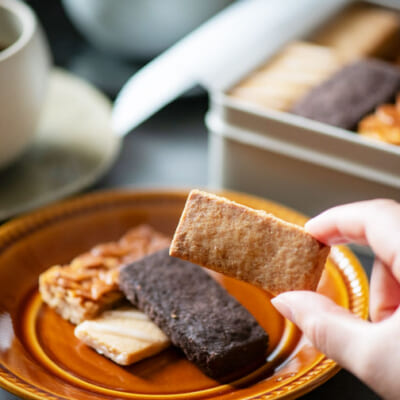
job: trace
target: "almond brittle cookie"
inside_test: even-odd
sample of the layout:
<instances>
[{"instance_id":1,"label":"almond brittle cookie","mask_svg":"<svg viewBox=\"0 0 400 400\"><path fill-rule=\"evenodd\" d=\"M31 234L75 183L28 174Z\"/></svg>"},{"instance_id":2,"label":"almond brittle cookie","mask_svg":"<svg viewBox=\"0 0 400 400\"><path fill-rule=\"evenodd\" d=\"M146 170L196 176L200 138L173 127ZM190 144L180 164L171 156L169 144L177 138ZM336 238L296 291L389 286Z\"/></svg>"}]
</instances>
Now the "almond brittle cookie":
<instances>
[{"instance_id":1,"label":"almond brittle cookie","mask_svg":"<svg viewBox=\"0 0 400 400\"><path fill-rule=\"evenodd\" d=\"M124 298L118 286L119 268L146 255L169 246L170 239L163 234L146 225L141 225L127 232L119 241L101 244L96 246L88 252L73 259L70 264L63 266L58 265L52 267L39 276L39 289L43 300L65 319L75 324L94 317Z\"/></svg>"}]
</instances>

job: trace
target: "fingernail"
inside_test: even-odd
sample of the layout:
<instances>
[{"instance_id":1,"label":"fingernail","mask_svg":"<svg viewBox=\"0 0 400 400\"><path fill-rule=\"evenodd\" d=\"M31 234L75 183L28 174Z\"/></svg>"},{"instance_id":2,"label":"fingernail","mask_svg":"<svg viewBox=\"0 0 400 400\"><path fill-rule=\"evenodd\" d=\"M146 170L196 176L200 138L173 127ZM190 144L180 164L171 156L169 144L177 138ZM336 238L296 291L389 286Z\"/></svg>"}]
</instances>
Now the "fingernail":
<instances>
[{"instance_id":1,"label":"fingernail","mask_svg":"<svg viewBox=\"0 0 400 400\"><path fill-rule=\"evenodd\" d=\"M307 221L304 226L304 228L307 232L309 229L309 227L313 225L313 220L311 219Z\"/></svg>"},{"instance_id":2,"label":"fingernail","mask_svg":"<svg viewBox=\"0 0 400 400\"><path fill-rule=\"evenodd\" d=\"M286 318L293 322L295 322L295 320L293 312L289 305L285 303L279 296L274 298L271 301L272 305Z\"/></svg>"},{"instance_id":3,"label":"fingernail","mask_svg":"<svg viewBox=\"0 0 400 400\"><path fill-rule=\"evenodd\" d=\"M312 230L315 225L319 225L318 224L318 221L317 224L315 223L315 219L317 218L314 217L310 219L305 223L304 227L306 231Z\"/></svg>"}]
</instances>

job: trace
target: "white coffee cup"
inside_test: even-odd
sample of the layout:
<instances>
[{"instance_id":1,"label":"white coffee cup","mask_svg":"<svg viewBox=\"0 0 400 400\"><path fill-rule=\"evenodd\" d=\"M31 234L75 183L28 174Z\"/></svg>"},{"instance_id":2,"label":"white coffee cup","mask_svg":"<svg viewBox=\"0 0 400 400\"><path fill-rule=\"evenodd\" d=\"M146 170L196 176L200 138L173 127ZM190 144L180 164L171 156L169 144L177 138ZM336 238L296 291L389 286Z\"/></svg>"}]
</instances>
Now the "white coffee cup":
<instances>
[{"instance_id":1,"label":"white coffee cup","mask_svg":"<svg viewBox=\"0 0 400 400\"><path fill-rule=\"evenodd\" d=\"M50 56L47 43L34 12L20 0L0 0L0 51L0 168L10 163L23 153L32 141L45 96L50 64Z\"/></svg>"}]
</instances>

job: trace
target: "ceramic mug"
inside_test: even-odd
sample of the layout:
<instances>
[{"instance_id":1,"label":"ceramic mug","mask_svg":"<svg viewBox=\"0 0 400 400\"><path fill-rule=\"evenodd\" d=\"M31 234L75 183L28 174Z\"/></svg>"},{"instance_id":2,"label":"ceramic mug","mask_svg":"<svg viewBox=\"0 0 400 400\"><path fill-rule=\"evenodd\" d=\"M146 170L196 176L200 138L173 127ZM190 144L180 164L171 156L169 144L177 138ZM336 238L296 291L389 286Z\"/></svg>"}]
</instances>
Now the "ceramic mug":
<instances>
[{"instance_id":1,"label":"ceramic mug","mask_svg":"<svg viewBox=\"0 0 400 400\"><path fill-rule=\"evenodd\" d=\"M20 0L0 0L0 168L15 160L18 156L22 154L32 141L44 99L46 90L50 63L50 57L47 43L34 12Z\"/></svg>"}]
</instances>

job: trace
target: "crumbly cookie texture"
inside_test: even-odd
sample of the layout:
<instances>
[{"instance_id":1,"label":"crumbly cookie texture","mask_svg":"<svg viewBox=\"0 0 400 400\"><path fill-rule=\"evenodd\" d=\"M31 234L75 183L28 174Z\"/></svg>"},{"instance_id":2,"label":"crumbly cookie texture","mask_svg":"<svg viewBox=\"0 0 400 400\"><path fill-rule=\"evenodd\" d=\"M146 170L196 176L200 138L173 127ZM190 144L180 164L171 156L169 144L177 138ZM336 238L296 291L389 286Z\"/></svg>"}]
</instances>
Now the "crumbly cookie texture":
<instances>
[{"instance_id":1,"label":"crumbly cookie texture","mask_svg":"<svg viewBox=\"0 0 400 400\"><path fill-rule=\"evenodd\" d=\"M105 311L95 319L84 321L75 328L75 336L86 344L113 361L121 365L129 365L159 353L171 344L168 338L143 312L131 307L122 307L117 309Z\"/></svg>"},{"instance_id":2,"label":"crumbly cookie texture","mask_svg":"<svg viewBox=\"0 0 400 400\"><path fill-rule=\"evenodd\" d=\"M170 255L192 262L255 285L274 294L292 290L315 290L320 279L330 248L314 238L301 227L277 218L273 215L244 206L215 195L193 189L190 193L170 247Z\"/></svg>"},{"instance_id":3,"label":"crumbly cookie texture","mask_svg":"<svg viewBox=\"0 0 400 400\"><path fill-rule=\"evenodd\" d=\"M118 286L119 272L120 267L136 260L146 255L169 246L170 242L169 238L148 225L140 225L127 232L119 241L100 244L91 249L88 253L83 254L73 259L70 264L63 266L57 265L52 267L39 276L39 290L44 301L65 319L75 324L94 317L117 303L124 298Z\"/></svg>"}]
</instances>

